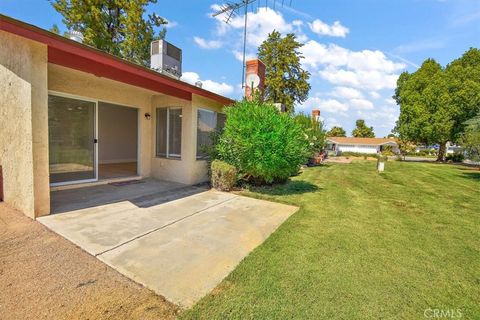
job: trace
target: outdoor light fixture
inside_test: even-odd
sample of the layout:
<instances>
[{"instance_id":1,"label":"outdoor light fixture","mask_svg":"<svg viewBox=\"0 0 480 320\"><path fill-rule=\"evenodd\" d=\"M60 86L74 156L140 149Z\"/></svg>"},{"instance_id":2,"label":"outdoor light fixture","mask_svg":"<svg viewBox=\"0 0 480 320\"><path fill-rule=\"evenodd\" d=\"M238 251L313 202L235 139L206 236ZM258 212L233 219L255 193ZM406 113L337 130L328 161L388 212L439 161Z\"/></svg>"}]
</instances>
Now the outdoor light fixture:
<instances>
[{"instance_id":1,"label":"outdoor light fixture","mask_svg":"<svg viewBox=\"0 0 480 320\"><path fill-rule=\"evenodd\" d=\"M146 120L150 120L151 118L151 114L149 113L145 113L144 115Z\"/></svg>"}]
</instances>

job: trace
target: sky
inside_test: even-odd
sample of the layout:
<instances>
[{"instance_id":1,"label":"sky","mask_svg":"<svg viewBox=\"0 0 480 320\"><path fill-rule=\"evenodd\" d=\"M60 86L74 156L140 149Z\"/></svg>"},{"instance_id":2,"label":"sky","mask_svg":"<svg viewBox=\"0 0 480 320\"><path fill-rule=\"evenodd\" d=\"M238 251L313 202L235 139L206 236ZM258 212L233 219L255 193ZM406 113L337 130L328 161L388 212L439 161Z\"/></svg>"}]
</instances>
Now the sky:
<instances>
[{"instance_id":1,"label":"sky","mask_svg":"<svg viewBox=\"0 0 480 320\"><path fill-rule=\"evenodd\" d=\"M369 126L373 126L377 137L387 136L394 126L399 114L399 108L392 99L398 76L403 71L414 72L426 58L433 58L443 65L459 57L471 47L480 47L480 0L284 0L282 5L282 0L258 0L249 6L247 36L247 57L255 57L259 44L275 29L283 34L294 33L303 46L300 50L303 54L302 67L311 73L311 89L308 100L294 108L299 112L310 113L313 108L319 108L326 127L341 126L350 134L357 119L364 119ZM183 49L183 80L189 82L202 81L204 88L232 98L241 98L243 27L243 12L236 15L229 24L224 23L222 16L212 17L212 13L224 2L201 0L159 0L147 8L148 13L154 12L168 20L166 40ZM62 18L46 0L0 0L0 13L46 29L56 23L63 32Z\"/></svg>"}]
</instances>

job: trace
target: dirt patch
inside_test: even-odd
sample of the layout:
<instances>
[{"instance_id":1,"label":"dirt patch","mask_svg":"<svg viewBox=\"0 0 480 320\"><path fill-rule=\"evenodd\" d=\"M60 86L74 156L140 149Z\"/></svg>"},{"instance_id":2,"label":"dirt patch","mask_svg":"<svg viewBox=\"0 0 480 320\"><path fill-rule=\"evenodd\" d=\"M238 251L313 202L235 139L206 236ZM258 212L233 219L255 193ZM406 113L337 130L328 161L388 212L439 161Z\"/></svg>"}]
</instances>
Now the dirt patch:
<instances>
[{"instance_id":1,"label":"dirt patch","mask_svg":"<svg viewBox=\"0 0 480 320\"><path fill-rule=\"evenodd\" d=\"M5 319L174 319L179 312L177 307L151 291L135 283L37 222L33 221L0 202L0 318Z\"/></svg>"},{"instance_id":2,"label":"dirt patch","mask_svg":"<svg viewBox=\"0 0 480 320\"><path fill-rule=\"evenodd\" d=\"M330 157L325 160L325 163L343 163L347 164L352 162L352 160L351 158L341 157Z\"/></svg>"}]
</instances>

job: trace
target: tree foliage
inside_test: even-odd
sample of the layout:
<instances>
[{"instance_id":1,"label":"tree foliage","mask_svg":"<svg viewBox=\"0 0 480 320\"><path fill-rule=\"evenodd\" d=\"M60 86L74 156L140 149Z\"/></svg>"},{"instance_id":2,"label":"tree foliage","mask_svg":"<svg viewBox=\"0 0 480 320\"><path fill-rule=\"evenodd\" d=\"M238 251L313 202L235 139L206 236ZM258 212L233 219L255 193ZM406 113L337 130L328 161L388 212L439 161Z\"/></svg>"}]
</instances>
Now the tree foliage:
<instances>
[{"instance_id":1,"label":"tree foliage","mask_svg":"<svg viewBox=\"0 0 480 320\"><path fill-rule=\"evenodd\" d=\"M480 161L480 115L479 115L467 121L465 131L461 137L460 142L465 151L468 158L474 161Z\"/></svg>"},{"instance_id":2,"label":"tree foliage","mask_svg":"<svg viewBox=\"0 0 480 320\"><path fill-rule=\"evenodd\" d=\"M403 72L398 80L394 98L400 107L400 115L395 128L401 139L429 145L434 144L441 144L437 160L444 160L446 141L457 142L465 128L465 122L476 114L480 109L480 50L472 48L461 57L444 68L433 59L427 59L418 70L412 73Z\"/></svg>"},{"instance_id":3,"label":"tree foliage","mask_svg":"<svg viewBox=\"0 0 480 320\"><path fill-rule=\"evenodd\" d=\"M346 137L346 132L342 127L336 126L334 126L325 134L329 137Z\"/></svg>"},{"instance_id":4,"label":"tree foliage","mask_svg":"<svg viewBox=\"0 0 480 320\"><path fill-rule=\"evenodd\" d=\"M63 22L68 29L82 32L84 43L141 65L149 66L150 56L150 45L151 41L165 37L166 28L162 28L157 32L160 26L168 24L165 19L155 14L148 15L146 19L144 18L146 6L157 2L157 0L108 0L104 1L94 0L51 0L52 5L63 17Z\"/></svg>"},{"instance_id":5,"label":"tree foliage","mask_svg":"<svg viewBox=\"0 0 480 320\"><path fill-rule=\"evenodd\" d=\"M356 125L355 129L352 132L352 136L354 137L373 138L375 137L374 130L373 132L373 127L368 127L363 119L360 119L356 121Z\"/></svg>"},{"instance_id":6,"label":"tree foliage","mask_svg":"<svg viewBox=\"0 0 480 320\"><path fill-rule=\"evenodd\" d=\"M297 41L294 34L287 34L284 38L278 31L273 31L268 37L260 46L258 50L258 58L263 61L266 67L265 88L264 96L267 102L285 104L287 112L294 112L294 103L300 103L306 101L310 88L308 81L310 77L310 73L302 69L300 59L303 58L299 50L303 45Z\"/></svg>"},{"instance_id":7,"label":"tree foliage","mask_svg":"<svg viewBox=\"0 0 480 320\"><path fill-rule=\"evenodd\" d=\"M226 121L225 126L215 146L217 158L236 167L239 173L247 180L256 184L269 183L285 180L293 174L297 173L301 165L305 163L310 155L311 147L301 125L289 114L279 112L275 106L255 100L251 101L243 100L230 107L225 107Z\"/></svg>"}]
</instances>

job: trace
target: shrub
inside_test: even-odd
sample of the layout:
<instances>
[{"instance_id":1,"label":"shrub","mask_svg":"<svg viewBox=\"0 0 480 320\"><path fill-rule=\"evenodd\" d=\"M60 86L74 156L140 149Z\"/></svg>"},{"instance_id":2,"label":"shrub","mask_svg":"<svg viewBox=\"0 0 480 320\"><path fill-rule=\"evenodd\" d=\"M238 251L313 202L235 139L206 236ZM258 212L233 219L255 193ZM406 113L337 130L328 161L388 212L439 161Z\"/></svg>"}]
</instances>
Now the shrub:
<instances>
[{"instance_id":1,"label":"shrub","mask_svg":"<svg viewBox=\"0 0 480 320\"><path fill-rule=\"evenodd\" d=\"M461 153L454 153L452 154L447 154L445 158L446 161L457 162L462 162L464 159L464 155Z\"/></svg>"},{"instance_id":2,"label":"shrub","mask_svg":"<svg viewBox=\"0 0 480 320\"><path fill-rule=\"evenodd\" d=\"M308 138L310 146L310 156L312 157L317 154L324 149L325 145L325 131L323 128L323 123L318 121L310 116L303 113L300 113L294 116L294 120L302 127L304 133Z\"/></svg>"},{"instance_id":3,"label":"shrub","mask_svg":"<svg viewBox=\"0 0 480 320\"><path fill-rule=\"evenodd\" d=\"M393 146L387 145L385 146L384 146L382 151L381 154L387 156L391 156L395 155L394 151L393 150Z\"/></svg>"},{"instance_id":4,"label":"shrub","mask_svg":"<svg viewBox=\"0 0 480 320\"><path fill-rule=\"evenodd\" d=\"M250 101L243 100L225 109L227 122L216 146L218 158L236 167L243 178L256 184L270 183L284 181L299 170L301 165L307 162L311 151L308 137L304 134L303 129L290 114L280 112L272 105L260 102L256 100Z\"/></svg>"},{"instance_id":5,"label":"shrub","mask_svg":"<svg viewBox=\"0 0 480 320\"><path fill-rule=\"evenodd\" d=\"M211 176L212 186L216 189L222 191L230 191L234 186L236 182L237 178L237 171L235 167L229 164L219 160L214 160L211 164Z\"/></svg>"}]
</instances>

